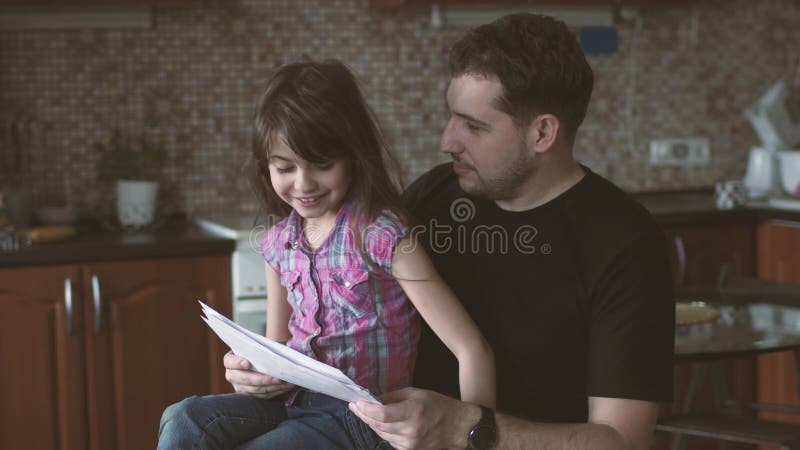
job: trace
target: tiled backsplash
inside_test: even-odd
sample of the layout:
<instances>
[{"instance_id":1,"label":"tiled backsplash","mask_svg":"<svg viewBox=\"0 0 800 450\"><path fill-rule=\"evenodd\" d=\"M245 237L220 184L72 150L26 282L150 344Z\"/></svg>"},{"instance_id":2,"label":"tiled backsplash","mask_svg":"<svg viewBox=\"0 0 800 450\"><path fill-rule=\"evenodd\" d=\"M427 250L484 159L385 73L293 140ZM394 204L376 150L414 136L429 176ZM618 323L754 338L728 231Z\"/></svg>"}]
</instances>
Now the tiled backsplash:
<instances>
[{"instance_id":1,"label":"tiled backsplash","mask_svg":"<svg viewBox=\"0 0 800 450\"><path fill-rule=\"evenodd\" d=\"M92 143L106 139L115 127L134 134L150 118L156 119L171 151L162 200L171 208L199 215L222 210L252 211L256 204L239 172L248 150L252 111L265 79L275 66L304 56L343 59L360 76L369 100L382 122L409 181L445 158L437 152L439 135L446 118L444 102L446 48L463 30L431 28L427 8L401 8L392 12L370 13L365 0L196 0L191 7L160 7L155 10L156 28L147 30L95 29L60 31L34 30L0 31L0 120L32 119L43 126L43 145L29 147L33 206L70 203L91 214L110 214L113 194L95 179ZM800 47L800 2L793 0L703 0L679 6L635 9L617 19L620 47L614 55L589 57L596 74L596 85L589 113L575 144L578 159L628 190L641 191L708 186L719 180L742 178L747 150L758 141L742 111L778 78L797 83ZM655 168L648 165L648 142L654 138L707 136L711 142L711 164L696 168ZM8 132L3 130L0 150L9 154Z\"/></svg>"}]
</instances>

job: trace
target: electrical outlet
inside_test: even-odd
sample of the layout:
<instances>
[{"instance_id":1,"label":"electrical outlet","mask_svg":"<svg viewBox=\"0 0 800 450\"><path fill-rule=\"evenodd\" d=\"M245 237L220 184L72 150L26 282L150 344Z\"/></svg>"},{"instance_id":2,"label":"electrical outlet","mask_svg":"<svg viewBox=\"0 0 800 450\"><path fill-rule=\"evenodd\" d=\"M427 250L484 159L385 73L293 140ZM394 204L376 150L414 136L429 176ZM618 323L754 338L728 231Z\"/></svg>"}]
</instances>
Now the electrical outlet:
<instances>
[{"instance_id":1,"label":"electrical outlet","mask_svg":"<svg viewBox=\"0 0 800 450\"><path fill-rule=\"evenodd\" d=\"M710 147L709 140L705 138L681 138L677 139L664 139L654 140L650 142L650 165L659 166L691 166L708 165L710 158Z\"/></svg>"}]
</instances>

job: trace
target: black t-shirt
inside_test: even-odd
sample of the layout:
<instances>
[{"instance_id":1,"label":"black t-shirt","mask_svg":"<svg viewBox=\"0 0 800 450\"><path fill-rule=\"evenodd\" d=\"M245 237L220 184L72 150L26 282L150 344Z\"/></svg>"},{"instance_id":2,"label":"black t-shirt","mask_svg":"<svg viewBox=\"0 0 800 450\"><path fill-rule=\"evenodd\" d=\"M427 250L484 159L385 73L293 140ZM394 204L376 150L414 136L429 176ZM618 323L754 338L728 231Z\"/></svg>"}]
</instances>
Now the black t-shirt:
<instances>
[{"instance_id":1,"label":"black t-shirt","mask_svg":"<svg viewBox=\"0 0 800 450\"><path fill-rule=\"evenodd\" d=\"M430 170L406 190L405 199L415 224L413 231L419 236L439 272L458 296L494 349L497 365L498 410L540 421L565 422L586 422L588 414L587 396L662 401L672 400L672 360L674 337L674 298L664 235L647 211L614 185L591 171L577 184L553 200L531 210L516 212L502 210L493 202L463 193L449 163ZM458 396L457 360L426 326L419 347L414 385Z\"/></svg>"}]
</instances>

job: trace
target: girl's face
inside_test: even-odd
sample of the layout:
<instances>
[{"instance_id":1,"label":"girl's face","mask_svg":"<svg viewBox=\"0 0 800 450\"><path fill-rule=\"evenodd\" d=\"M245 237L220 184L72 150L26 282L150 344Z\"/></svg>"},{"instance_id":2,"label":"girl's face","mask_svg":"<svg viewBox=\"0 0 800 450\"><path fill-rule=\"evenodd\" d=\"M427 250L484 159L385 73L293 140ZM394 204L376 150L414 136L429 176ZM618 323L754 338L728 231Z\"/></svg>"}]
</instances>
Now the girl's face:
<instances>
[{"instance_id":1,"label":"girl's face","mask_svg":"<svg viewBox=\"0 0 800 450\"><path fill-rule=\"evenodd\" d=\"M269 170L272 187L280 198L295 210L305 219L324 220L322 221L334 220L339 209L347 194L350 184L351 171L349 162L341 160L323 164L310 163L298 157L288 146L283 139L277 139L269 158Z\"/></svg>"}]
</instances>

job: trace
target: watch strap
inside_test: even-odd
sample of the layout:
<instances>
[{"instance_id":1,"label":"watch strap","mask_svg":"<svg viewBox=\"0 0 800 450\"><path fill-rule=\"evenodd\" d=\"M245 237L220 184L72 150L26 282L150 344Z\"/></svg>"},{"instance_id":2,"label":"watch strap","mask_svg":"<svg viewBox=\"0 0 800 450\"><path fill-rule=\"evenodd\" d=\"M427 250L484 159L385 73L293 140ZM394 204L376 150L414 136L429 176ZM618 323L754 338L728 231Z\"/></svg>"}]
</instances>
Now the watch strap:
<instances>
[{"instance_id":1,"label":"watch strap","mask_svg":"<svg viewBox=\"0 0 800 450\"><path fill-rule=\"evenodd\" d=\"M488 450L494 447L496 440L496 425L494 411L487 407L480 405L481 411L481 417L477 424L469 431L467 450Z\"/></svg>"}]
</instances>

